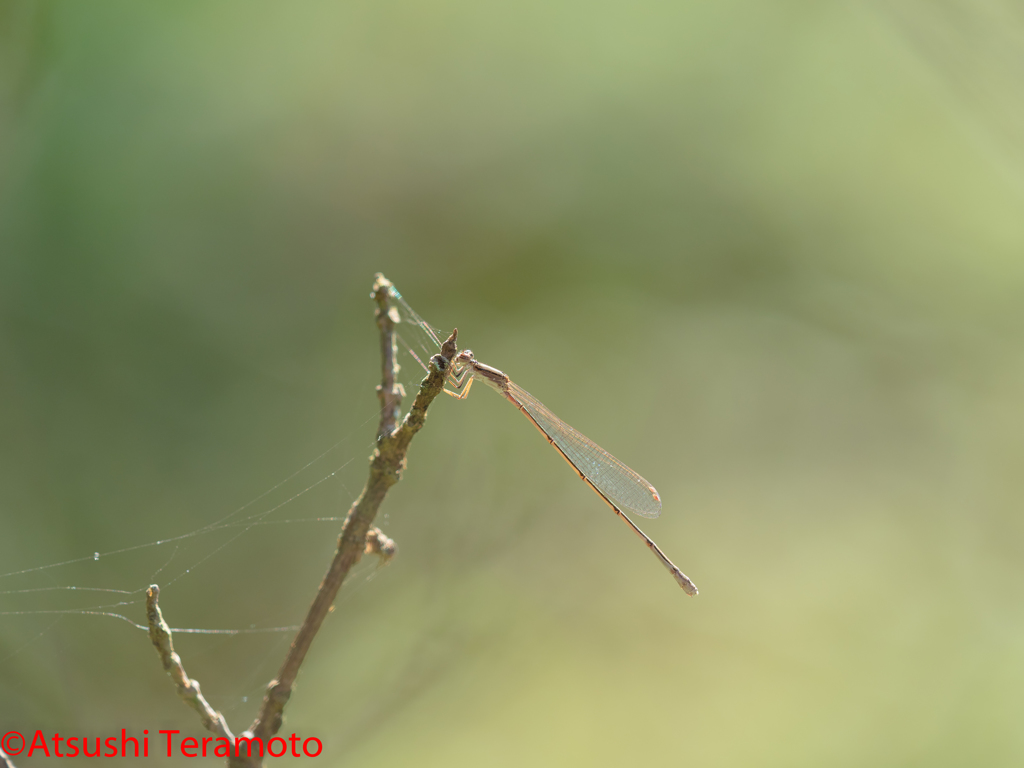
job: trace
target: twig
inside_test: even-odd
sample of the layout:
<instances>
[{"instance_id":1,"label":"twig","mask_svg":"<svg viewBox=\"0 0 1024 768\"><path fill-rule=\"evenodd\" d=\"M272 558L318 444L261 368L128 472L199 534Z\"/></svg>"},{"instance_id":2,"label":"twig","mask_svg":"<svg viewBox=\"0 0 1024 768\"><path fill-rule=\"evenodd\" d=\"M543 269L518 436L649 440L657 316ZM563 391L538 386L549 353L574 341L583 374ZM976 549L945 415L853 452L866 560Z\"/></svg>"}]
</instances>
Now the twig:
<instances>
[{"instance_id":1,"label":"twig","mask_svg":"<svg viewBox=\"0 0 1024 768\"><path fill-rule=\"evenodd\" d=\"M401 393L394 380L396 371L394 324L398 317L390 305L390 282L379 272L375 279L373 296L377 304L377 320L381 335L381 348L383 360L382 383L378 390L382 405L378 445L371 457L369 478L362 492L350 509L343 525L336 554L301 627L275 680L270 683L259 713L248 733L267 742L282 726L283 710L290 696L300 667L348 572L373 543L367 543L371 524L389 488L399 480L406 465L406 454L411 440L424 424L427 408L443 387L448 367L457 350L457 328L442 346L441 354L431 358L430 372L422 382L412 407L400 426L395 430Z\"/></svg>"},{"instance_id":2,"label":"twig","mask_svg":"<svg viewBox=\"0 0 1024 768\"><path fill-rule=\"evenodd\" d=\"M378 433L378 440L390 435L395 429L400 413L401 401L405 394L403 387L395 379L400 369L397 359L397 347L394 326L401 321L396 308L390 306L390 290L393 286L381 273L377 273L371 295L377 304L375 316L380 333L382 383L376 387L381 406L381 418Z\"/></svg>"},{"instance_id":3,"label":"twig","mask_svg":"<svg viewBox=\"0 0 1024 768\"><path fill-rule=\"evenodd\" d=\"M159 655L164 668L175 684L179 695L187 704L198 712L205 728L218 736L223 737L233 742L234 738L223 716L212 708L202 695L198 681L189 678L184 669L179 656L174 652L171 632L162 615L158 602L160 588L156 585L151 585L147 591L147 616L149 627L149 636Z\"/></svg>"},{"instance_id":4,"label":"twig","mask_svg":"<svg viewBox=\"0 0 1024 768\"><path fill-rule=\"evenodd\" d=\"M427 408L443 387L448 368L457 351L457 328L443 345L441 353L431 358L429 374L422 382L412 407L400 426L396 428L404 390L395 380L398 370L394 326L400 320L397 312L390 304L392 284L381 274L377 273L372 294L377 304L376 319L381 334L382 382L377 388L381 406L378 445L371 457L369 478L362 492L350 509L343 524L335 556L301 627L275 680L271 681L257 718L248 730L239 735L239 739L260 739L265 745L282 726L283 710L290 696L300 667L348 572L364 554L373 553L380 556L382 566L391 560L397 549L394 542L371 524L389 488L399 480L406 465L406 454L412 438L424 425ZM202 695L197 681L189 678L173 648L171 634L158 605L159 587L153 584L147 592L147 611L150 637L166 670L175 683L179 696L200 715L205 728L234 744L235 740L223 716L212 708ZM262 765L262 754L256 755L231 754L227 765L238 768L256 768ZM0 768L13 768L12 764L0 764Z\"/></svg>"},{"instance_id":5,"label":"twig","mask_svg":"<svg viewBox=\"0 0 1024 768\"><path fill-rule=\"evenodd\" d=\"M1 748L0 750L0 768L15 768L15 766L5 754Z\"/></svg>"}]
</instances>

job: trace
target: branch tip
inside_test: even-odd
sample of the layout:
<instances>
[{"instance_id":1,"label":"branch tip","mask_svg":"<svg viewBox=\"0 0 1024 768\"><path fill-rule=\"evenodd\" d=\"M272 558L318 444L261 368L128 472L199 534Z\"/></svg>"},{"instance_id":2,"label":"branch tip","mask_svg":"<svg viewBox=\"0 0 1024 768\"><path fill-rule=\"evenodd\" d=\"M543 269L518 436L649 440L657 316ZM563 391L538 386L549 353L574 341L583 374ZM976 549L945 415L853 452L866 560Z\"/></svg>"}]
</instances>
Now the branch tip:
<instances>
[{"instance_id":1,"label":"branch tip","mask_svg":"<svg viewBox=\"0 0 1024 768\"><path fill-rule=\"evenodd\" d=\"M222 714L212 708L202 695L198 681L190 678L184 669L180 658L174 650L171 631L163 617L158 601L160 591L158 585L153 584L146 591L147 620L149 627L149 636L160 658L164 669L174 682L178 694L183 701L197 712L204 727L213 733L232 742L234 738Z\"/></svg>"}]
</instances>

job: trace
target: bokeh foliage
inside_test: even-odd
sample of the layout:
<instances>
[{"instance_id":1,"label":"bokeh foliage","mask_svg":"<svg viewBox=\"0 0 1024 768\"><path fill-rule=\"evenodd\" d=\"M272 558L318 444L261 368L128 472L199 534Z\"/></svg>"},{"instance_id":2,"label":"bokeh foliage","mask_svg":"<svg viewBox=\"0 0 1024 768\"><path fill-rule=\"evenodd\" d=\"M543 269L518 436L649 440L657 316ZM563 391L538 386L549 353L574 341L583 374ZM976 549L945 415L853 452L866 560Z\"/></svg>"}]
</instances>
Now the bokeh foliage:
<instances>
[{"instance_id":1,"label":"bokeh foliage","mask_svg":"<svg viewBox=\"0 0 1024 768\"><path fill-rule=\"evenodd\" d=\"M358 572L315 645L288 713L287 729L325 740L324 765L1013 766L1024 760L1022 541L1024 203L1024 16L1009 0L873 3L269 2L0 2L0 573L127 547L196 529L246 503L343 437L333 454L255 506L276 505L350 459L342 471L276 513L284 519L341 514L362 483L375 427L376 335L368 293L374 271L384 271L423 316L448 330L658 486L666 512L647 529L703 590L691 601L512 408L484 390L463 403L437 402L383 511L401 552L387 570ZM127 729L199 728L174 695L143 633L111 618L41 614L0 616L0 727L101 735ZM337 524L259 527L218 551L235 531L185 541L159 576L168 621L185 627L273 626L298 622L331 555ZM289 636L180 637L186 667L237 730L249 722ZM59 585L143 588L172 554L166 546L1 580L0 592ZM58 593L0 594L0 611L38 611L108 601Z\"/></svg>"}]
</instances>

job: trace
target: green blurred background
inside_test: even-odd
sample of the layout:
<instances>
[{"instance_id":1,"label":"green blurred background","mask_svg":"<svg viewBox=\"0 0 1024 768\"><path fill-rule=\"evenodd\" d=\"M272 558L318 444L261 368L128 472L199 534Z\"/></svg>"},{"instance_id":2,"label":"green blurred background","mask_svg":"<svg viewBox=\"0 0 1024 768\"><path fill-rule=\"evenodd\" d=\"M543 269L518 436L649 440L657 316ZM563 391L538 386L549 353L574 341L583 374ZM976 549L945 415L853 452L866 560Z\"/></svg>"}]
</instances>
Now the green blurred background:
<instances>
[{"instance_id":1,"label":"green blurred background","mask_svg":"<svg viewBox=\"0 0 1024 768\"><path fill-rule=\"evenodd\" d=\"M368 293L376 270L388 275L422 316L445 328L655 484L665 513L645 527L702 590L691 600L514 410L489 391L437 402L379 521L401 550L387 569L361 564L314 645L287 713L286 731L324 740L323 766L1019 766L1024 760L1024 473L1024 215L1024 13L1010 0L882 3L555 3L353 2L0 2L0 566L2 574L181 535L226 516L341 440L328 455L245 511L261 513L346 466L266 519L341 515L363 483L376 425L377 339ZM68 585L134 590L159 581L166 617L174 627L270 627L300 622L334 548L336 521L229 530L0 580L0 727L94 736L167 727L205 736L164 675L144 633L115 618L39 612L133 602L110 610L144 621L139 595L18 591ZM291 635L178 636L186 667L237 732L248 725Z\"/></svg>"}]
</instances>

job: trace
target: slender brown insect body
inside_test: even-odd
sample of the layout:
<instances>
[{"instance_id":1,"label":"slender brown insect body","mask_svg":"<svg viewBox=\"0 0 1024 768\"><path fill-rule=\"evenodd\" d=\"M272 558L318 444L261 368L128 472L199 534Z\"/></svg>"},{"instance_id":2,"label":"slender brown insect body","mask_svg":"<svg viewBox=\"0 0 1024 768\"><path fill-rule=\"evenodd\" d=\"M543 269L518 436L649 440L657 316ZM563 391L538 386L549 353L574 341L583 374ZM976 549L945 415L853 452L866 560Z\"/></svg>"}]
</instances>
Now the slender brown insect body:
<instances>
[{"instance_id":1,"label":"slender brown insect body","mask_svg":"<svg viewBox=\"0 0 1024 768\"><path fill-rule=\"evenodd\" d=\"M477 361L471 350L463 350L453 358L447 376L448 388L443 390L457 399L465 399L475 378L479 377L520 410L583 480L644 542L687 594L694 596L698 594L696 586L624 512L629 511L647 518L659 517L661 509L661 499L654 487L637 473L560 419L528 392L517 385L502 371ZM392 286L392 295L404 309L409 323L430 340L419 346L419 351L429 357L429 347L441 347L440 336L414 311ZM429 370L415 350L403 340L408 350L424 369Z\"/></svg>"},{"instance_id":2,"label":"slender brown insect body","mask_svg":"<svg viewBox=\"0 0 1024 768\"><path fill-rule=\"evenodd\" d=\"M443 390L457 399L466 399L474 378L479 377L519 409L542 434L574 470L644 542L687 594L694 596L698 594L696 586L624 512L623 508L645 517L658 517L662 501L653 486L638 474L560 419L538 400L516 384L502 371L477 361L471 350L465 350L456 355L447 381L453 388Z\"/></svg>"}]
</instances>

